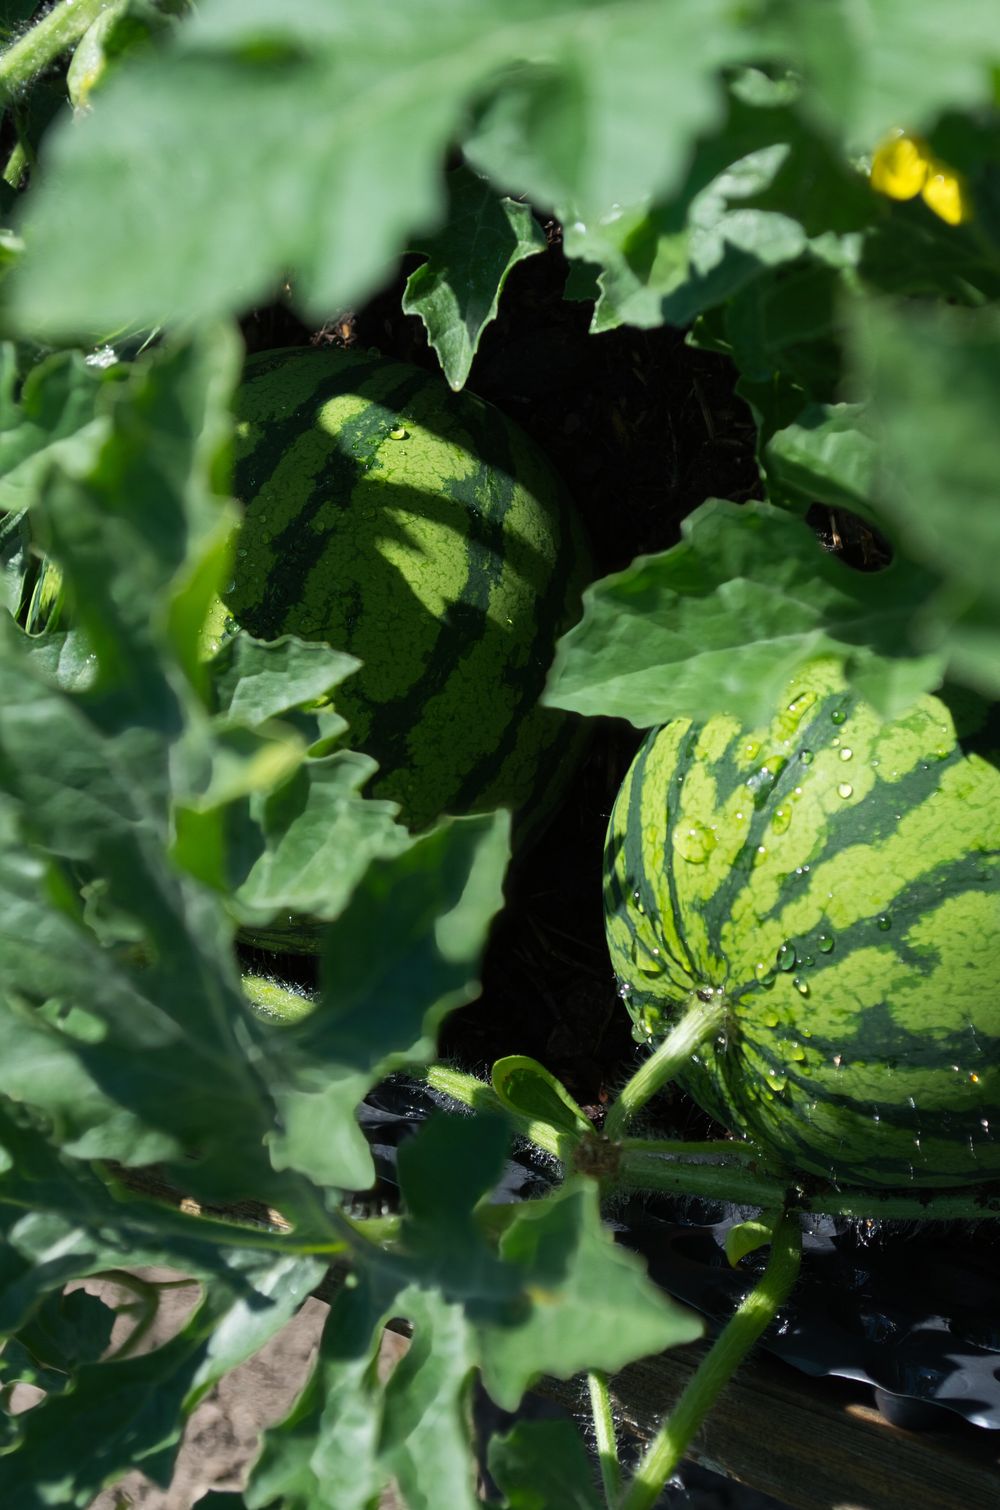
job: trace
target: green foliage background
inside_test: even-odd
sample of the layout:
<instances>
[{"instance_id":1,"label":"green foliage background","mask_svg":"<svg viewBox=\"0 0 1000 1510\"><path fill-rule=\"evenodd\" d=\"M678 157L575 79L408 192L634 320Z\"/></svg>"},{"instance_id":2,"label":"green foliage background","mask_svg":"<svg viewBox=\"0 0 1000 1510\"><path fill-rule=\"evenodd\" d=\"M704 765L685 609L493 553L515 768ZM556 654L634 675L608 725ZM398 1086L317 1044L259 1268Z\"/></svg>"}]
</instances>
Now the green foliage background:
<instances>
[{"instance_id":1,"label":"green foliage background","mask_svg":"<svg viewBox=\"0 0 1000 1510\"><path fill-rule=\"evenodd\" d=\"M0 1388L38 1380L45 1404L0 1422L0 1489L17 1507L87 1505L101 1487L135 1465L165 1485L185 1419L212 1384L284 1323L333 1262L348 1267L312 1378L288 1419L268 1434L244 1501L248 1507L370 1507L393 1476L411 1508L477 1504L466 1411L473 1374L509 1409L539 1374L611 1369L699 1332L601 1230L599 1179L571 1174L552 1198L511 1211L486 1202L509 1140L509 1119L570 1127L546 1090L537 1105L483 1090L489 1112L431 1121L402 1158L403 1220L352 1218L341 1196L370 1185L374 1166L353 1114L363 1094L393 1069L430 1064L443 1016L470 998L507 862L506 814L447 822L417 841L359 791L371 767L353 752L309 756L336 725L313 707L354 664L325 647L239 641L207 673L197 652L203 616L229 569L228 440L240 359L233 318L281 292L318 323L372 294L409 249L426 258L405 289L454 388L465 382L511 266L545 245L535 213L560 220L572 271L566 297L593 301L593 328L686 326L691 342L731 356L758 425L764 503L704 502L676 546L592 586L581 624L562 641L547 697L562 707L654 725L680 714L759 716L791 674L819 653L838 654L857 689L888 717L949 676L993 697L1000 691L1000 534L996 426L1000 389L1000 20L990 0L824 0L612 0L205 0L196 7L143 0L78 0L32 21L31 3L1 7L4 132L0 404L0 1033ZM201 1281L201 1301L177 1339L147 1356L109 1360L101 1303L62 1304L67 1281L116 1267L167 1262ZM232 944L235 929L299 910L324 919L321 1005L292 1024L261 1020L247 1009ZM871 153L893 128L913 131L964 184L970 215L949 226L922 202L880 197L867 182ZM553 1462L583 1507L600 1504L579 1440L552 1426L520 1427L490 1457L504 1505L523 1510ZM281 1210L293 1232L186 1215L128 1193L122 1170L157 1162L193 1197L221 1206L252 1196ZM891 542L892 566L864 577L823 552L802 517L814 500L857 512ZM373 1358L387 1317L408 1317L416 1339L405 1364L381 1384ZM43 633L41 551L60 566L70 613Z\"/></svg>"}]
</instances>

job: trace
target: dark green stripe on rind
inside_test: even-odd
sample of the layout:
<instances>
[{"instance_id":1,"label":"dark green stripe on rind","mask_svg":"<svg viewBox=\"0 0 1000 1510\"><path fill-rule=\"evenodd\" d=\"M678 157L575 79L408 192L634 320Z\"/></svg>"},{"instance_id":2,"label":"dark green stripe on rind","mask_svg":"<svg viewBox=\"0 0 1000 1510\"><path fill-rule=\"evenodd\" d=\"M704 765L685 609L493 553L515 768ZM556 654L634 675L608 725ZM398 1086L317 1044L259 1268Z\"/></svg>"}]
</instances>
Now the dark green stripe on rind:
<instances>
[{"instance_id":1,"label":"dark green stripe on rind","mask_svg":"<svg viewBox=\"0 0 1000 1510\"><path fill-rule=\"evenodd\" d=\"M727 1030L685 1077L690 1090L715 1117L784 1154L798 1169L863 1183L963 1184L1000 1176L1000 1148L993 1140L1000 1099L1000 779L995 760L1000 720L969 696L949 698L964 739L957 746L948 705L929 698L899 721L884 723L845 690L835 666L812 667L808 706L783 707L767 730L747 731L721 718L679 738L673 725L647 741L620 795L609 830L606 893L609 946L638 1028L657 1034L689 994L674 968L651 969L649 939L636 949L666 865L696 988L722 989L731 1006ZM785 764L761 784L759 774L768 760Z\"/></svg>"}]
</instances>

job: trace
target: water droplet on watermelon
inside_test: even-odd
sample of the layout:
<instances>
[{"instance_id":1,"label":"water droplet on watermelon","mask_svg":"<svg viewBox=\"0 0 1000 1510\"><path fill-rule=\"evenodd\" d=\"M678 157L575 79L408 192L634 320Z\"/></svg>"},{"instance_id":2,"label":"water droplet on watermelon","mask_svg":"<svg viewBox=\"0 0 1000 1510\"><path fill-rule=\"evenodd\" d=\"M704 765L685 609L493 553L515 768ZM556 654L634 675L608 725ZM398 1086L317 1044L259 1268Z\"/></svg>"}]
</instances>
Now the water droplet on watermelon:
<instances>
[{"instance_id":1,"label":"water droplet on watermelon","mask_svg":"<svg viewBox=\"0 0 1000 1510\"><path fill-rule=\"evenodd\" d=\"M805 1052L800 1043L793 1041L787 1045L787 1051L788 1057L797 1063L799 1063L805 1059Z\"/></svg>"},{"instance_id":2,"label":"water droplet on watermelon","mask_svg":"<svg viewBox=\"0 0 1000 1510\"><path fill-rule=\"evenodd\" d=\"M834 941L833 937L829 935L821 934L818 939L817 944L820 952L829 954L834 949Z\"/></svg>"},{"instance_id":3,"label":"water droplet on watermelon","mask_svg":"<svg viewBox=\"0 0 1000 1510\"><path fill-rule=\"evenodd\" d=\"M841 707L832 711L830 716L833 723L838 726L843 724L846 720L847 714Z\"/></svg>"},{"instance_id":4,"label":"water droplet on watermelon","mask_svg":"<svg viewBox=\"0 0 1000 1510\"><path fill-rule=\"evenodd\" d=\"M879 768L881 762L877 759L873 759L870 763L873 768Z\"/></svg>"},{"instance_id":5,"label":"water droplet on watermelon","mask_svg":"<svg viewBox=\"0 0 1000 1510\"><path fill-rule=\"evenodd\" d=\"M839 737L834 737L831 742L834 748L838 748L841 742Z\"/></svg>"},{"instance_id":6,"label":"water droplet on watermelon","mask_svg":"<svg viewBox=\"0 0 1000 1510\"><path fill-rule=\"evenodd\" d=\"M845 782L839 784L837 790L840 797L844 799L850 798L853 794L853 788L851 784Z\"/></svg>"},{"instance_id":7,"label":"water droplet on watermelon","mask_svg":"<svg viewBox=\"0 0 1000 1510\"><path fill-rule=\"evenodd\" d=\"M693 864L702 864L706 862L716 846L717 841L716 836L711 828L697 821L691 821L687 825L675 829L672 836L673 849L686 861Z\"/></svg>"},{"instance_id":8,"label":"water droplet on watermelon","mask_svg":"<svg viewBox=\"0 0 1000 1510\"><path fill-rule=\"evenodd\" d=\"M808 689L794 695L792 701L788 704L787 712L795 718L796 723L800 722L805 713L816 703L816 694Z\"/></svg>"},{"instance_id":9,"label":"water droplet on watermelon","mask_svg":"<svg viewBox=\"0 0 1000 1510\"><path fill-rule=\"evenodd\" d=\"M849 747L845 746L840 751L840 759L843 761L849 761L853 755L853 750Z\"/></svg>"},{"instance_id":10,"label":"water droplet on watermelon","mask_svg":"<svg viewBox=\"0 0 1000 1510\"><path fill-rule=\"evenodd\" d=\"M409 438L409 433L403 426L396 426L389 433L392 440L397 441L401 441Z\"/></svg>"},{"instance_id":11,"label":"water droplet on watermelon","mask_svg":"<svg viewBox=\"0 0 1000 1510\"><path fill-rule=\"evenodd\" d=\"M808 983L800 977L793 977L793 984L799 993L803 996L808 996L810 991Z\"/></svg>"},{"instance_id":12,"label":"water droplet on watermelon","mask_svg":"<svg viewBox=\"0 0 1000 1510\"><path fill-rule=\"evenodd\" d=\"M755 809L762 807L774 786L777 779L778 772L776 760L773 765L767 764L754 771L746 780L745 785L751 794Z\"/></svg>"},{"instance_id":13,"label":"water droplet on watermelon","mask_svg":"<svg viewBox=\"0 0 1000 1510\"><path fill-rule=\"evenodd\" d=\"M776 810L772 819L772 829L777 833L782 833L786 831L790 825L792 816L791 808L787 806L782 806Z\"/></svg>"},{"instance_id":14,"label":"water droplet on watermelon","mask_svg":"<svg viewBox=\"0 0 1000 1510\"><path fill-rule=\"evenodd\" d=\"M756 850L753 862L754 865L758 865L762 863L767 853L766 847L763 845L759 845Z\"/></svg>"},{"instance_id":15,"label":"water droplet on watermelon","mask_svg":"<svg viewBox=\"0 0 1000 1510\"><path fill-rule=\"evenodd\" d=\"M802 960L802 964L806 967L813 967L815 964L814 956L808 955Z\"/></svg>"},{"instance_id":16,"label":"water droplet on watermelon","mask_svg":"<svg viewBox=\"0 0 1000 1510\"><path fill-rule=\"evenodd\" d=\"M808 749L804 749L799 752L799 759L802 764L807 765L811 764L814 760L814 756L812 751Z\"/></svg>"},{"instance_id":17,"label":"water droplet on watermelon","mask_svg":"<svg viewBox=\"0 0 1000 1510\"><path fill-rule=\"evenodd\" d=\"M764 1026L771 1028L777 1027L779 1023L779 1018L776 1012L772 1010L762 1015L761 1020Z\"/></svg>"},{"instance_id":18,"label":"water droplet on watermelon","mask_svg":"<svg viewBox=\"0 0 1000 1510\"><path fill-rule=\"evenodd\" d=\"M759 743L751 740L746 742L743 753L749 759L755 758L759 751L760 747Z\"/></svg>"},{"instance_id":19,"label":"water droplet on watermelon","mask_svg":"<svg viewBox=\"0 0 1000 1510\"><path fill-rule=\"evenodd\" d=\"M777 966L784 971L788 971L794 969L797 962L797 958L795 949L793 945L787 942L781 945L777 954Z\"/></svg>"},{"instance_id":20,"label":"water droplet on watermelon","mask_svg":"<svg viewBox=\"0 0 1000 1510\"><path fill-rule=\"evenodd\" d=\"M887 931L891 928L892 920L890 914L882 914L877 919L877 928L881 931Z\"/></svg>"}]
</instances>

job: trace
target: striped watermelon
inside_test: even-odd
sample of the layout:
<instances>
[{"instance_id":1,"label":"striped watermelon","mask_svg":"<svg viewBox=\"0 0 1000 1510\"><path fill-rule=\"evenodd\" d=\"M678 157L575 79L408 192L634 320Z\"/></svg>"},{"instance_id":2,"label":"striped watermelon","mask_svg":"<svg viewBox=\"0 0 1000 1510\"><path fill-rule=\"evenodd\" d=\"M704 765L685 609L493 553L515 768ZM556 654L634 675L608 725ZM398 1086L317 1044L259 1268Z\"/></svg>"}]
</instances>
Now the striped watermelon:
<instances>
[{"instance_id":1,"label":"striped watermelon","mask_svg":"<svg viewBox=\"0 0 1000 1510\"><path fill-rule=\"evenodd\" d=\"M748 730L729 717L671 723L648 737L625 779L611 817L605 858L607 936L621 991L641 1041L659 1037L693 996L720 992L729 1010L724 1030L691 1060L682 1084L710 1115L805 1172L861 1185L960 1186L1000 1176L1000 716L962 692L924 698L903 717L887 723L845 687L836 665L817 662L790 690L769 726Z\"/></svg>"},{"instance_id":2,"label":"striped watermelon","mask_svg":"<svg viewBox=\"0 0 1000 1510\"><path fill-rule=\"evenodd\" d=\"M349 721L346 743L373 756L381 767L369 791L399 803L408 826L421 830L443 813L462 814L505 806L539 813L567 768L566 756L579 739L578 726L538 703L556 639L575 618L586 568L586 551L557 477L526 436L497 410L468 394L453 395L440 380L414 367L372 356L296 347L250 358L237 399L235 493L246 505L226 604L236 623L264 640L287 633L327 642L360 658L364 666L335 692L335 708Z\"/></svg>"}]
</instances>

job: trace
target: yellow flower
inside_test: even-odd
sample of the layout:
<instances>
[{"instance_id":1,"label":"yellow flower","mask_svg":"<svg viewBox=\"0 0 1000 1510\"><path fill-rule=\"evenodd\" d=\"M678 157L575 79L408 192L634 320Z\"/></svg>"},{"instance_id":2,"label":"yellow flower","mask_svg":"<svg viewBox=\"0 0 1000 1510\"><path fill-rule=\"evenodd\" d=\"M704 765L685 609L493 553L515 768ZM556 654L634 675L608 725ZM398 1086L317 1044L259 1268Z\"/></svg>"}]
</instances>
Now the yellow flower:
<instances>
[{"instance_id":1,"label":"yellow flower","mask_svg":"<svg viewBox=\"0 0 1000 1510\"><path fill-rule=\"evenodd\" d=\"M870 178L872 186L876 191L896 200L908 200L920 195L930 210L949 225L956 225L971 218L971 206L961 176L934 157L926 143L919 136L898 130L877 148L873 156Z\"/></svg>"},{"instance_id":2,"label":"yellow flower","mask_svg":"<svg viewBox=\"0 0 1000 1510\"><path fill-rule=\"evenodd\" d=\"M925 203L936 215L950 225L956 225L971 218L971 208L959 177L941 165L933 163L921 193Z\"/></svg>"}]
</instances>

